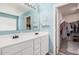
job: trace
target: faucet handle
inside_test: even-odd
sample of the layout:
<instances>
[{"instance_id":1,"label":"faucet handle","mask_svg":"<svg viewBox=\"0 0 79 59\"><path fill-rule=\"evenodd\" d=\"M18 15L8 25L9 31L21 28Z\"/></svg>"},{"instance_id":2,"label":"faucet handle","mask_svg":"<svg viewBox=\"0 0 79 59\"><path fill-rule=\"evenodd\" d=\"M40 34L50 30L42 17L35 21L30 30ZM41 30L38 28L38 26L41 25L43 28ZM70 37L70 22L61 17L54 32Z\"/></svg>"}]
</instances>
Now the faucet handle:
<instances>
[{"instance_id":1,"label":"faucet handle","mask_svg":"<svg viewBox=\"0 0 79 59\"><path fill-rule=\"evenodd\" d=\"M18 37L20 36L17 35L13 36L13 39L20 38Z\"/></svg>"}]
</instances>

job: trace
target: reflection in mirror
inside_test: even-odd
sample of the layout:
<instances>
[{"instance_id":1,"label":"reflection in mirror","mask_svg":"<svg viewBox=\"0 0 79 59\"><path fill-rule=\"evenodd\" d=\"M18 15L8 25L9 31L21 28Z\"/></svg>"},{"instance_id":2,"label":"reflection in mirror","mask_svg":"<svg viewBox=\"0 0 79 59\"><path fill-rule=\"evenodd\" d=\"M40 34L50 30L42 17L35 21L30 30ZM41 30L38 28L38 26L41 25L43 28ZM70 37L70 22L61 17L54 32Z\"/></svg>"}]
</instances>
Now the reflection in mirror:
<instances>
[{"instance_id":1,"label":"reflection in mirror","mask_svg":"<svg viewBox=\"0 0 79 59\"><path fill-rule=\"evenodd\" d=\"M27 30L31 30L31 17L29 16L27 17L25 17L26 27Z\"/></svg>"},{"instance_id":2,"label":"reflection in mirror","mask_svg":"<svg viewBox=\"0 0 79 59\"><path fill-rule=\"evenodd\" d=\"M18 19L17 18L19 17L12 15L1 12L0 13L0 31L17 31L17 21Z\"/></svg>"},{"instance_id":3,"label":"reflection in mirror","mask_svg":"<svg viewBox=\"0 0 79 59\"><path fill-rule=\"evenodd\" d=\"M17 26L16 28L17 24L17 19L8 18L6 17L1 17L0 15L0 31L14 31L15 30L16 32L17 28Z\"/></svg>"},{"instance_id":4,"label":"reflection in mirror","mask_svg":"<svg viewBox=\"0 0 79 59\"><path fill-rule=\"evenodd\" d=\"M39 5L36 3L28 4L27 2L26 6L27 5L32 8L32 9L27 12L23 14L23 16L25 20L23 23L24 23L24 26L25 30L38 31L39 31L40 26L39 22L40 24L39 15Z\"/></svg>"}]
</instances>

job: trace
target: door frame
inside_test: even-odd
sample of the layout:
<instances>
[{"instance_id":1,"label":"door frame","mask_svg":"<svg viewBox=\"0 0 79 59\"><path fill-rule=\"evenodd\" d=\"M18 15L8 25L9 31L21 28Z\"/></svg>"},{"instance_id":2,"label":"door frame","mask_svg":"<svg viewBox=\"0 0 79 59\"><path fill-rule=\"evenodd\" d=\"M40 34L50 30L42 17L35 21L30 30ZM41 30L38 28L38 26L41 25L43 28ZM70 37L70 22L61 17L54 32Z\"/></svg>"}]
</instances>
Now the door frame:
<instances>
[{"instance_id":1,"label":"door frame","mask_svg":"<svg viewBox=\"0 0 79 59\"><path fill-rule=\"evenodd\" d=\"M55 7L55 30L56 28L55 33L55 42L54 40L55 44L54 42L55 47L54 45L55 54L58 54L59 53L60 45L60 39L61 41L60 36L60 21L61 17L60 19L61 13L59 10L59 8L65 5L69 4L70 3L66 3Z\"/></svg>"},{"instance_id":2,"label":"door frame","mask_svg":"<svg viewBox=\"0 0 79 59\"><path fill-rule=\"evenodd\" d=\"M56 32L55 39L56 39L55 41L56 45L55 43L56 47L56 54L60 53L59 52L60 44L60 18L59 13L60 15L59 10L60 9L56 8L56 18L55 16L56 21L54 22L56 22L55 26L56 28Z\"/></svg>"}]
</instances>

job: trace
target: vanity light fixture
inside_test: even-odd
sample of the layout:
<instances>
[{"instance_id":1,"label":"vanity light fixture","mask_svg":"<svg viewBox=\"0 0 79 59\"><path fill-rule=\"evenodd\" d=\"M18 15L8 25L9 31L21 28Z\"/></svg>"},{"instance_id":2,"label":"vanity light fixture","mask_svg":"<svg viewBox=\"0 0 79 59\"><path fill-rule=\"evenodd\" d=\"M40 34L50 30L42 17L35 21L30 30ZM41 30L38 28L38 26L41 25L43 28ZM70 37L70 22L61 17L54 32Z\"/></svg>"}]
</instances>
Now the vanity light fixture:
<instances>
[{"instance_id":1,"label":"vanity light fixture","mask_svg":"<svg viewBox=\"0 0 79 59\"><path fill-rule=\"evenodd\" d=\"M26 5L34 9L37 9L34 7L36 6L31 3L23 3Z\"/></svg>"}]
</instances>

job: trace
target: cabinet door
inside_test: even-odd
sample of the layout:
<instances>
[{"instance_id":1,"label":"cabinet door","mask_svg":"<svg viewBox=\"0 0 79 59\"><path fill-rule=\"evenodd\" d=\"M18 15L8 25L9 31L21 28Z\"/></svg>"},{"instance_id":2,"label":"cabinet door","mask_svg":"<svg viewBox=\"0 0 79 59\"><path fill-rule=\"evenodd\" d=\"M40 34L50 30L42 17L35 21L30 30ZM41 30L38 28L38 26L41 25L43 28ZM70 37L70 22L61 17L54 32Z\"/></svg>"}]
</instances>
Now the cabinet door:
<instances>
[{"instance_id":1,"label":"cabinet door","mask_svg":"<svg viewBox=\"0 0 79 59\"><path fill-rule=\"evenodd\" d=\"M16 44L3 48L2 49L2 54L5 55L12 55L16 54L16 53L21 51L26 48L34 46L33 45L33 40L28 40L30 41L27 41Z\"/></svg>"},{"instance_id":2,"label":"cabinet door","mask_svg":"<svg viewBox=\"0 0 79 59\"><path fill-rule=\"evenodd\" d=\"M41 37L41 55L45 55L48 51L48 35Z\"/></svg>"},{"instance_id":3,"label":"cabinet door","mask_svg":"<svg viewBox=\"0 0 79 59\"><path fill-rule=\"evenodd\" d=\"M23 52L22 50L22 55L33 55L33 48L29 47L31 48L26 48Z\"/></svg>"},{"instance_id":4,"label":"cabinet door","mask_svg":"<svg viewBox=\"0 0 79 59\"><path fill-rule=\"evenodd\" d=\"M34 55L40 55L40 48L39 48L35 50L34 51Z\"/></svg>"},{"instance_id":5,"label":"cabinet door","mask_svg":"<svg viewBox=\"0 0 79 59\"><path fill-rule=\"evenodd\" d=\"M0 50L0 56L1 54L1 48Z\"/></svg>"},{"instance_id":6,"label":"cabinet door","mask_svg":"<svg viewBox=\"0 0 79 59\"><path fill-rule=\"evenodd\" d=\"M40 38L36 38L38 39L34 39L34 55L40 55Z\"/></svg>"},{"instance_id":7,"label":"cabinet door","mask_svg":"<svg viewBox=\"0 0 79 59\"><path fill-rule=\"evenodd\" d=\"M20 51L17 53L15 54L18 55L33 55L33 47L29 47L27 48L23 49L25 50Z\"/></svg>"}]
</instances>

